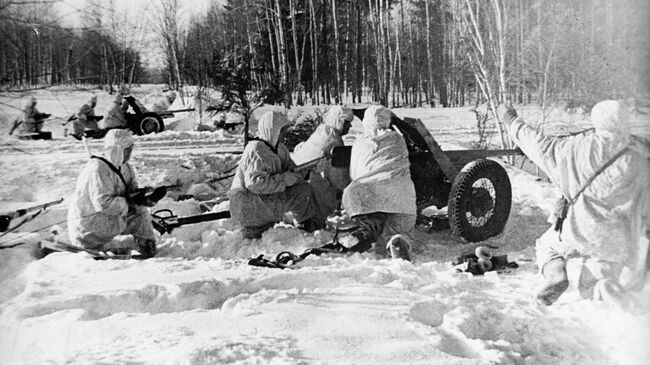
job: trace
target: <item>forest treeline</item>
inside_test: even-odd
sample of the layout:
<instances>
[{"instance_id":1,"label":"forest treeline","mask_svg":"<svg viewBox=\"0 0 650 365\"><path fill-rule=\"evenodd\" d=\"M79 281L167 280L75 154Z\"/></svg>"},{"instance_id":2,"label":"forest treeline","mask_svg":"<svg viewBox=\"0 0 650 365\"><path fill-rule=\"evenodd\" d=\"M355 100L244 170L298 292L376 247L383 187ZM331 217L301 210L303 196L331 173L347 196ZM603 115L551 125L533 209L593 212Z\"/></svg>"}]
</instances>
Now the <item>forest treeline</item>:
<instances>
[{"instance_id":1,"label":"forest treeline","mask_svg":"<svg viewBox=\"0 0 650 365\"><path fill-rule=\"evenodd\" d=\"M649 83L648 2L643 0L389 0L236 0L212 6L204 16L196 18L184 29L176 29L177 41L169 45L166 59L171 83L211 83L215 64L250 52L256 87L260 88L272 83L289 92L296 102L335 103L341 100L360 101L361 96L369 92L375 101L391 106L436 102L443 106L457 106L480 100L495 104L508 99L521 103L534 101L543 104L551 100L587 101L608 96L627 96L647 92ZM169 0L167 18L178 12L178 1Z\"/></svg>"},{"instance_id":2,"label":"forest treeline","mask_svg":"<svg viewBox=\"0 0 650 365\"><path fill-rule=\"evenodd\" d=\"M133 29L123 29L124 24L115 20L117 14L109 8L113 1L91 3L81 13L82 25L76 28L66 27L61 24L61 16L55 12L53 6L56 1L28 1L0 0L0 82L0 86L5 88L26 87L38 87L71 83L95 84L107 86L138 82L144 75L139 46L132 37L120 37ZM113 17L112 21L107 21L107 17Z\"/></svg>"},{"instance_id":3,"label":"forest treeline","mask_svg":"<svg viewBox=\"0 0 650 365\"><path fill-rule=\"evenodd\" d=\"M551 102L586 103L605 97L626 97L648 93L650 83L649 2L645 0L248 0L214 1L206 12L187 20L182 18L183 8L192 5L178 0L162 0L148 15L149 21L117 21L110 2L91 1L81 29L69 29L59 25L55 16L45 11L51 4L18 5L16 1L0 0L0 50L0 83L4 86L89 82L103 84L143 82L147 78L141 64L144 50L154 46L136 37L144 31L155 31L162 53L165 82L177 90L186 84L221 88L224 71L246 73L252 90L273 89L283 92L285 104L356 102L372 100L388 106L432 104L446 107L486 102L490 108L504 101L546 104ZM147 28L133 29L140 23L147 23Z\"/></svg>"}]
</instances>

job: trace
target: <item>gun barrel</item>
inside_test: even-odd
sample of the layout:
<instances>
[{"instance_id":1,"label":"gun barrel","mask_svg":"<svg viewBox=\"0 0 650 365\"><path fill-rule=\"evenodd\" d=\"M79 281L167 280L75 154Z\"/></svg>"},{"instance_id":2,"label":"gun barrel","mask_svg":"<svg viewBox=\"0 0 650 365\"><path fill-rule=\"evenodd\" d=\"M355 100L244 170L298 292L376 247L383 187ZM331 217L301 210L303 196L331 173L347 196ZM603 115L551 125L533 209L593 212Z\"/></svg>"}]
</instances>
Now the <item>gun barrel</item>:
<instances>
[{"instance_id":1,"label":"gun barrel","mask_svg":"<svg viewBox=\"0 0 650 365\"><path fill-rule=\"evenodd\" d=\"M13 212L13 214L9 214L9 215L11 219L16 218L23 216L28 213L38 210L43 209L45 209L51 206L61 203L65 199L61 198L60 199L41 204L37 205L27 208L22 209L18 209Z\"/></svg>"},{"instance_id":2,"label":"gun barrel","mask_svg":"<svg viewBox=\"0 0 650 365\"><path fill-rule=\"evenodd\" d=\"M185 112L194 111L197 109L193 108L185 108L187 109L183 109L167 110L162 113L168 113Z\"/></svg>"},{"instance_id":3,"label":"gun barrel","mask_svg":"<svg viewBox=\"0 0 650 365\"><path fill-rule=\"evenodd\" d=\"M177 218L178 224L180 226L184 225L197 223L222 219L231 217L230 211L223 211L219 212L209 213Z\"/></svg>"},{"instance_id":4,"label":"gun barrel","mask_svg":"<svg viewBox=\"0 0 650 365\"><path fill-rule=\"evenodd\" d=\"M178 217L174 215L166 216L157 216L156 214L152 215L152 226L162 234L167 233L171 233L172 230L181 226L203 222L227 218L231 217L230 211L221 211L223 212L218 212L182 217ZM171 211L169 211L170 215Z\"/></svg>"}]
</instances>

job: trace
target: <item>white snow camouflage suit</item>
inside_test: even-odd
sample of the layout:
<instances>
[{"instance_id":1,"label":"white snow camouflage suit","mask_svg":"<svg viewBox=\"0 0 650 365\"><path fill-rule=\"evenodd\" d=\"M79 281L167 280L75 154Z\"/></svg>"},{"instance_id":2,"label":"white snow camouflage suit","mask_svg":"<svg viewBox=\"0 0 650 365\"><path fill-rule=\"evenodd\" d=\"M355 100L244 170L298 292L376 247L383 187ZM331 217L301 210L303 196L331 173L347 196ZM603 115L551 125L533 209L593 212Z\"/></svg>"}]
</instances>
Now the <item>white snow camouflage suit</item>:
<instances>
[{"instance_id":1,"label":"white snow camouflage suit","mask_svg":"<svg viewBox=\"0 0 650 365\"><path fill-rule=\"evenodd\" d=\"M124 128L128 126L128 123L125 116L125 111L128 106L127 104L123 103L123 98L121 94L118 94L115 98L110 108L107 112L103 124L105 129L114 128Z\"/></svg>"},{"instance_id":2,"label":"white snow camouflage suit","mask_svg":"<svg viewBox=\"0 0 650 365\"><path fill-rule=\"evenodd\" d=\"M233 219L244 227L257 227L281 221L284 213L291 212L297 222L302 222L311 218L314 214L314 200L310 187L304 179L304 175L291 171L295 166L286 147L278 141L281 130L288 122L285 115L276 111L271 111L264 114L258 122L259 140L251 140L245 148L236 171L229 193L231 214Z\"/></svg>"},{"instance_id":3,"label":"white snow camouflage suit","mask_svg":"<svg viewBox=\"0 0 650 365\"><path fill-rule=\"evenodd\" d=\"M514 141L533 162L540 167L559 188L565 197L573 197L591 176L621 150L628 147L628 151L596 177L569 209L560 236L552 227L537 241L538 264L541 269L546 262L557 256L566 257L575 252L596 259L620 264L629 268L638 276L643 269L645 257L641 243L647 231L650 217L650 150L647 145L630 136L628 115L624 105L615 101L605 101L596 105L591 112L591 120L595 129L584 134L558 138L549 137L524 123L522 118L516 118L508 127L510 135Z\"/></svg>"},{"instance_id":4,"label":"white snow camouflage suit","mask_svg":"<svg viewBox=\"0 0 650 365\"><path fill-rule=\"evenodd\" d=\"M409 169L408 149L402 135L391 129L390 122L392 113L386 108L371 105L366 111L362 122L364 129L364 135L354 143L351 154L350 177L352 181L345 189L343 193L343 207L351 217L370 215L374 213L384 213L379 216L385 221L372 231L386 230L385 234L392 234L399 233L408 234L413 230L416 219L416 193ZM373 232L374 237L382 232Z\"/></svg>"},{"instance_id":5,"label":"white snow camouflage suit","mask_svg":"<svg viewBox=\"0 0 650 365\"><path fill-rule=\"evenodd\" d=\"M40 113L36 107L37 103L36 98L32 97L25 107L24 110L24 132L40 132L43 125L43 121L39 119L37 121L36 116Z\"/></svg>"},{"instance_id":6,"label":"white snow camouflage suit","mask_svg":"<svg viewBox=\"0 0 650 365\"><path fill-rule=\"evenodd\" d=\"M296 164L304 163L330 153L334 147L344 145L342 136L345 120L351 121L354 117L351 110L337 105L329 109L323 116L323 124L319 125L311 136L304 142L296 146L292 157ZM322 159L311 172L309 181L315 196L318 210L317 215L319 220L324 221L338 206L340 199L336 198L350 182L349 169L332 167L329 159Z\"/></svg>"},{"instance_id":7,"label":"white snow camouflage suit","mask_svg":"<svg viewBox=\"0 0 650 365\"><path fill-rule=\"evenodd\" d=\"M105 162L98 159L92 158L86 164L78 177L75 191L69 203L68 218L68 231L71 244L92 249L102 249L118 235L126 235L131 234L137 240L155 240L151 218L146 208L139 206L130 206L125 199L126 192L137 189L137 184L133 170L129 164L124 161L125 154L124 150L133 144L133 139L129 131L116 129L108 132L105 137L105 141L103 157L119 169L126 182L126 186L118 174L109 167Z\"/></svg>"},{"instance_id":8,"label":"white snow camouflage suit","mask_svg":"<svg viewBox=\"0 0 650 365\"><path fill-rule=\"evenodd\" d=\"M73 133L78 136L83 136L86 129L93 130L97 130L99 129L97 121L94 119L95 115L94 109L96 105L97 101L97 96L92 96L88 103L83 105L80 110L77 114L77 119L73 121Z\"/></svg>"}]
</instances>

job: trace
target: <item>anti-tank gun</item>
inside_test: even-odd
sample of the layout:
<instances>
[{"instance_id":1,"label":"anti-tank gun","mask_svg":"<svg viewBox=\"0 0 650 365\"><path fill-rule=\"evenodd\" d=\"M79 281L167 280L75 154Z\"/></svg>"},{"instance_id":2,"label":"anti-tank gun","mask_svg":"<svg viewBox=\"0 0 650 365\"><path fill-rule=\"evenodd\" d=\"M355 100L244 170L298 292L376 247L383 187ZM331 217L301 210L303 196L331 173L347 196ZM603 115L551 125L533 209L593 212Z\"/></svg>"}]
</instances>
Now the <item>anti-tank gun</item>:
<instances>
[{"instance_id":1,"label":"anti-tank gun","mask_svg":"<svg viewBox=\"0 0 650 365\"><path fill-rule=\"evenodd\" d=\"M400 118L393 114L391 118L391 126L403 135L409 154L410 172L416 192L416 202L419 215L418 220L426 224L437 225L431 218L421 214L424 209L434 206L438 209L447 208L448 224L452 232L470 242L481 241L498 234L502 231L508 219L511 206L511 184L506 170L491 157L522 155L521 151L516 149L487 150L483 149L451 150L443 150L425 126L421 120L412 118ZM350 167L351 146L334 147L331 162L333 167L346 169ZM366 109L353 109L354 115L362 120Z\"/></svg>"}]
</instances>

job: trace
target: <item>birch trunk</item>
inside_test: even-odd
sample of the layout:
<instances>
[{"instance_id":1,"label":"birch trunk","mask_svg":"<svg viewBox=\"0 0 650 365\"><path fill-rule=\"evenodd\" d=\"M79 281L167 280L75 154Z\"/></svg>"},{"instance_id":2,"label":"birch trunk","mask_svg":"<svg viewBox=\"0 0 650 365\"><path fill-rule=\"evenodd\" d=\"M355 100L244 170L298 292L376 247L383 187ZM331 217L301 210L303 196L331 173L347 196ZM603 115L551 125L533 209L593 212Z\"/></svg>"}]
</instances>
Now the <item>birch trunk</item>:
<instances>
[{"instance_id":1,"label":"birch trunk","mask_svg":"<svg viewBox=\"0 0 650 365\"><path fill-rule=\"evenodd\" d=\"M429 100L427 100L431 103L433 99L433 75L432 64L433 58L432 54L431 37L431 22L429 6L429 0L425 0L426 31L426 37L427 59L427 93Z\"/></svg>"},{"instance_id":2,"label":"birch trunk","mask_svg":"<svg viewBox=\"0 0 650 365\"><path fill-rule=\"evenodd\" d=\"M336 74L335 81L336 81L335 88L335 104L341 103L340 92L340 70L339 47L339 34L338 30L337 9L336 0L331 0L331 7L333 23L334 37L334 42L335 66L335 70Z\"/></svg>"},{"instance_id":3,"label":"birch trunk","mask_svg":"<svg viewBox=\"0 0 650 365\"><path fill-rule=\"evenodd\" d=\"M290 15L292 27L292 34L294 49L294 54L296 71L297 87L297 105L303 105L302 94L302 82L301 78L302 72L302 66L300 62L298 46L297 25L295 17L295 5L294 0L289 0L290 11Z\"/></svg>"}]
</instances>

